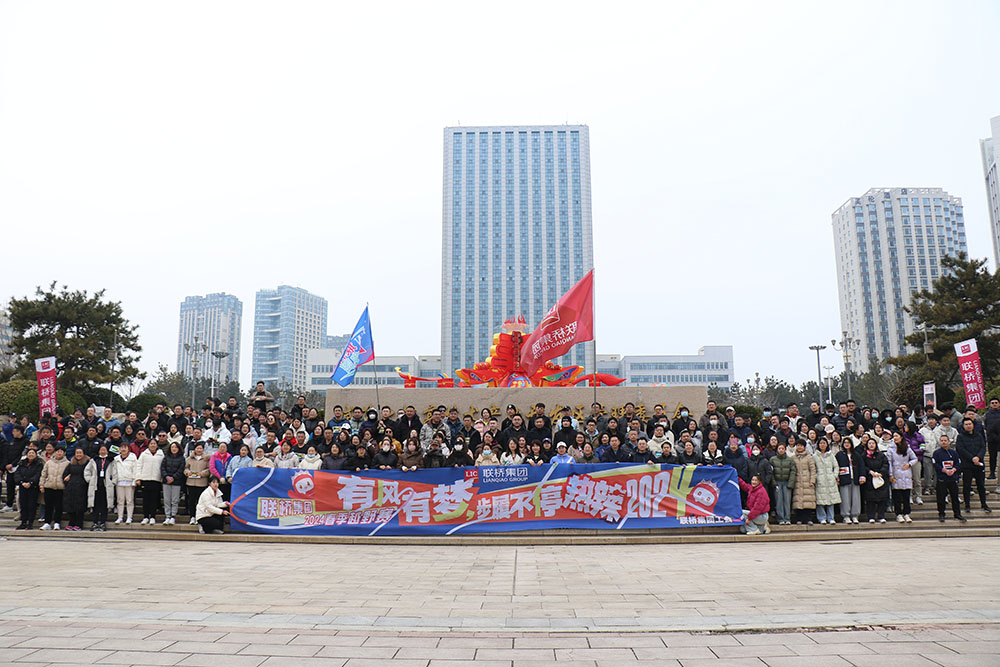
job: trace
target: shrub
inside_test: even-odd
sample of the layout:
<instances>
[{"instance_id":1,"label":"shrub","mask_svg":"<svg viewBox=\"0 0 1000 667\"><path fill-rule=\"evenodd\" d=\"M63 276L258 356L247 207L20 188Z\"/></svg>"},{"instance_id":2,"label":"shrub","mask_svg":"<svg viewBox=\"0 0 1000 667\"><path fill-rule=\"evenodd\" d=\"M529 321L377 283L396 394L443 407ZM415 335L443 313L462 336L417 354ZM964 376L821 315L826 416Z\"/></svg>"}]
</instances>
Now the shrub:
<instances>
[{"instance_id":1,"label":"shrub","mask_svg":"<svg viewBox=\"0 0 1000 667\"><path fill-rule=\"evenodd\" d=\"M34 386L21 392L14 400L11 405L10 411L19 414L27 414L32 421L36 421L39 414L39 407L37 387ZM71 414L78 407L85 408L83 396L71 390L57 390L57 399L59 407L67 414Z\"/></svg>"},{"instance_id":2,"label":"shrub","mask_svg":"<svg viewBox=\"0 0 1000 667\"><path fill-rule=\"evenodd\" d=\"M165 396L153 393L140 393L133 397L127 404L126 408L127 410L136 412L140 420L143 420L148 414L150 410L154 408L157 403L165 402Z\"/></svg>"},{"instance_id":3,"label":"shrub","mask_svg":"<svg viewBox=\"0 0 1000 667\"><path fill-rule=\"evenodd\" d=\"M30 389L36 388L36 382L28 380L12 380L4 383L0 383L0 412L7 413L14 411L12 407L14 401L20 394ZM35 412L37 415L37 407Z\"/></svg>"}]
</instances>

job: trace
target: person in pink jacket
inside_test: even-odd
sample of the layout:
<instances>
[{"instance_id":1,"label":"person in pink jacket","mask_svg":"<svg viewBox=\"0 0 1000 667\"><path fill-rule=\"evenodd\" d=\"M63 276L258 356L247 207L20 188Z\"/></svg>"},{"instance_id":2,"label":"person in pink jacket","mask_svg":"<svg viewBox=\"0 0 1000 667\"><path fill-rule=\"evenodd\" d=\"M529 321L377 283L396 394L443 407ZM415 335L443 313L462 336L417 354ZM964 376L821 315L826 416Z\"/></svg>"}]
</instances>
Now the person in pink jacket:
<instances>
[{"instance_id":1,"label":"person in pink jacket","mask_svg":"<svg viewBox=\"0 0 1000 667\"><path fill-rule=\"evenodd\" d=\"M746 508L743 512L745 523L741 527L741 531L748 535L768 534L770 530L768 522L770 503L767 491L757 475L752 475L749 485L742 480L738 480L741 488L747 495Z\"/></svg>"}]
</instances>

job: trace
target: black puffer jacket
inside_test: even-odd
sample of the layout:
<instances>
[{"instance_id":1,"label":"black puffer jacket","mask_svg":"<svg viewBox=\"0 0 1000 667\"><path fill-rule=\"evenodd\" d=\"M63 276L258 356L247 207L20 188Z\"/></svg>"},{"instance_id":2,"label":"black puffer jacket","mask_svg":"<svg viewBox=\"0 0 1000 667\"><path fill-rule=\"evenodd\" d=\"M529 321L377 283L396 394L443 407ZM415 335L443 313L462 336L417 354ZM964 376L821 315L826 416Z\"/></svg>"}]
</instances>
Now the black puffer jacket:
<instances>
[{"instance_id":1,"label":"black puffer jacket","mask_svg":"<svg viewBox=\"0 0 1000 667\"><path fill-rule=\"evenodd\" d=\"M184 486L186 481L184 473L186 459L182 454L172 455L168 453L164 458L161 465L161 472L163 483L175 486ZM171 477L174 482L167 483L167 477Z\"/></svg>"}]
</instances>

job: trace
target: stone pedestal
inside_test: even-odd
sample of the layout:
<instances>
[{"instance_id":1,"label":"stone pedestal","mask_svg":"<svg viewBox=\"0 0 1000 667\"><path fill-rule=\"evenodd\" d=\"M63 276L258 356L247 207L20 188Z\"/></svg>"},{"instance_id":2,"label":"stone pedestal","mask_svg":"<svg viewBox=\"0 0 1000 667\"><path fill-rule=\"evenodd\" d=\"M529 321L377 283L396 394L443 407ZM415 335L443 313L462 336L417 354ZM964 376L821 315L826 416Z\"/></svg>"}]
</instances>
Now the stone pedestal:
<instances>
[{"instance_id":1,"label":"stone pedestal","mask_svg":"<svg viewBox=\"0 0 1000 667\"><path fill-rule=\"evenodd\" d=\"M378 389L382 405L391 407L395 413L408 405L413 405L423 421L437 405L457 408L461 414L472 413L477 414L484 407L502 418L506 416L506 406L513 403L525 416L537 402L545 403L547 414L554 417L563 406L570 406L578 419L589 415L595 392L593 387L468 388L415 388L388 387ZM707 388L702 386L672 387L617 387L598 387L596 391L597 401L603 405L605 412L615 416L621 415L625 402L634 402L641 419L651 415L654 404L662 404L666 413L672 417L680 405L687 406L693 416L703 413L707 398ZM341 405L347 413L355 405L364 409L377 406L375 388L336 388L327 389L326 400L326 415L329 420L334 405Z\"/></svg>"}]
</instances>

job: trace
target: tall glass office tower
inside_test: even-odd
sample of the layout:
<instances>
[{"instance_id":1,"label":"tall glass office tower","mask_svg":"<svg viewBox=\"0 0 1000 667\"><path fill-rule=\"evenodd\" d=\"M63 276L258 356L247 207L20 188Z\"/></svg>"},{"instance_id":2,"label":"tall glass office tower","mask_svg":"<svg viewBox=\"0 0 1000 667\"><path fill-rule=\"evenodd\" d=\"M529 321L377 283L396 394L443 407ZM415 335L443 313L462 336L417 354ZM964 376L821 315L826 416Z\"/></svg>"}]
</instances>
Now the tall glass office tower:
<instances>
[{"instance_id":1,"label":"tall glass office tower","mask_svg":"<svg viewBox=\"0 0 1000 667\"><path fill-rule=\"evenodd\" d=\"M991 236L994 248L995 265L1000 268L1000 172L998 172L998 161L1000 161L1000 116L991 118L991 137L981 140L980 144L985 182L987 191L988 207L991 224Z\"/></svg>"},{"instance_id":2,"label":"tall glass office tower","mask_svg":"<svg viewBox=\"0 0 1000 667\"><path fill-rule=\"evenodd\" d=\"M531 331L563 293L593 268L593 245L590 174L589 128L584 125L449 127L444 130L441 351L443 372L470 366L488 356L492 338L506 318L524 315ZM557 362L581 364L591 373L595 366L594 342L579 344Z\"/></svg>"},{"instance_id":3,"label":"tall glass office tower","mask_svg":"<svg viewBox=\"0 0 1000 667\"><path fill-rule=\"evenodd\" d=\"M861 341L859 349L853 353L852 369L866 373L872 359L882 359L916 351L903 340L915 331L913 317L902 309L911 303L912 294L921 289L928 289L941 274L940 261L942 257L967 251L962 200L938 188L879 188L850 199L831 215L836 255L842 329L850 337Z\"/></svg>"},{"instance_id":4,"label":"tall glass office tower","mask_svg":"<svg viewBox=\"0 0 1000 667\"><path fill-rule=\"evenodd\" d=\"M261 290L256 293L253 348L252 382L264 381L267 385L285 383L298 390L304 390L307 385L306 353L309 349L323 348L327 338L327 325L328 307L327 300L300 288L283 285L274 290Z\"/></svg>"},{"instance_id":5,"label":"tall glass office tower","mask_svg":"<svg viewBox=\"0 0 1000 667\"><path fill-rule=\"evenodd\" d=\"M239 381L242 310L242 303L237 297L223 293L214 293L204 296L188 296L180 305L179 330L177 356L177 371L190 378L192 374L192 353L196 335L198 346L207 345L207 351L197 350L199 377L214 377L220 382ZM221 359L213 356L212 352L223 352L227 355Z\"/></svg>"}]
</instances>

